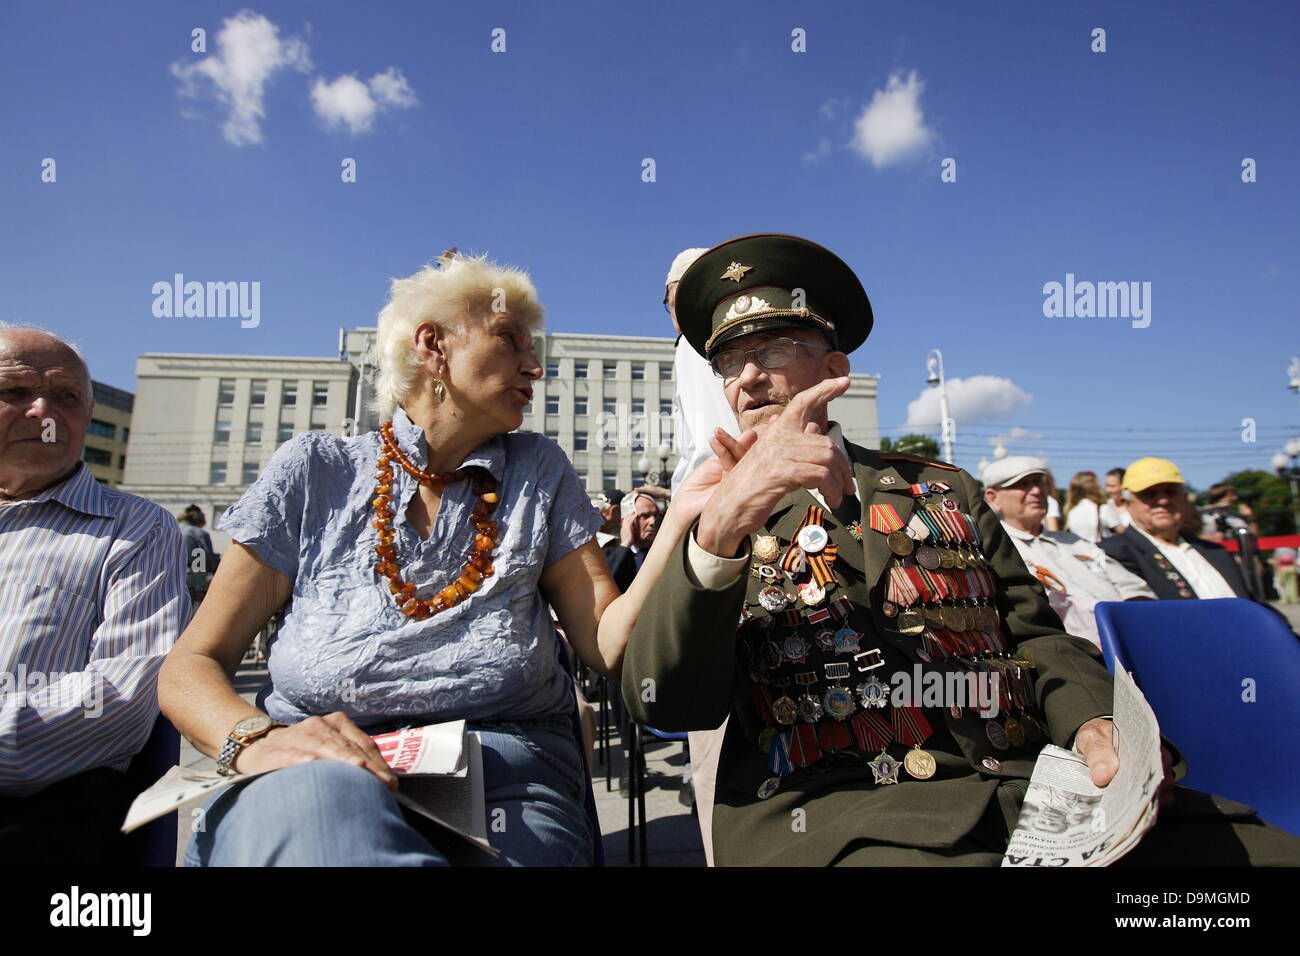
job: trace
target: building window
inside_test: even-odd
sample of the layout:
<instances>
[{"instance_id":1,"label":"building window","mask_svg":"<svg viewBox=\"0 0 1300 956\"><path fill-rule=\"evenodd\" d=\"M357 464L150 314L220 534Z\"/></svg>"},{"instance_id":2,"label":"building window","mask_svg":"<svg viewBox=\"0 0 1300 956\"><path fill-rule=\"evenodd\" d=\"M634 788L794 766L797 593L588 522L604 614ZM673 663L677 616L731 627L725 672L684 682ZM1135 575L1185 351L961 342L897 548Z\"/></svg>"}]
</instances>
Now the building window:
<instances>
[{"instance_id":1,"label":"building window","mask_svg":"<svg viewBox=\"0 0 1300 956\"><path fill-rule=\"evenodd\" d=\"M588 450L588 433L585 431L576 431L574 438L574 451L580 451L584 452Z\"/></svg>"},{"instance_id":2,"label":"building window","mask_svg":"<svg viewBox=\"0 0 1300 956\"><path fill-rule=\"evenodd\" d=\"M617 475L615 471L611 470L602 470L602 490L609 491L617 490Z\"/></svg>"},{"instance_id":3,"label":"building window","mask_svg":"<svg viewBox=\"0 0 1300 956\"><path fill-rule=\"evenodd\" d=\"M545 414L559 414L559 399L558 395L548 395L545 400Z\"/></svg>"},{"instance_id":4,"label":"building window","mask_svg":"<svg viewBox=\"0 0 1300 956\"><path fill-rule=\"evenodd\" d=\"M559 376L559 362L548 362L546 365L546 378L555 378Z\"/></svg>"},{"instance_id":5,"label":"building window","mask_svg":"<svg viewBox=\"0 0 1300 956\"><path fill-rule=\"evenodd\" d=\"M574 416L580 415L584 416L588 414L588 400L586 396L575 396L574 401Z\"/></svg>"},{"instance_id":6,"label":"building window","mask_svg":"<svg viewBox=\"0 0 1300 956\"><path fill-rule=\"evenodd\" d=\"M123 428L122 443L129 443L129 427L124 426Z\"/></svg>"},{"instance_id":7,"label":"building window","mask_svg":"<svg viewBox=\"0 0 1300 956\"><path fill-rule=\"evenodd\" d=\"M277 444L282 444L287 441L292 437L293 433L292 425L287 423L281 423L278 428L277 433Z\"/></svg>"},{"instance_id":8,"label":"building window","mask_svg":"<svg viewBox=\"0 0 1300 956\"><path fill-rule=\"evenodd\" d=\"M297 382L285 383L282 388L281 405L284 408L296 407L297 395Z\"/></svg>"},{"instance_id":9,"label":"building window","mask_svg":"<svg viewBox=\"0 0 1300 956\"><path fill-rule=\"evenodd\" d=\"M241 483L246 485L251 484L257 480L259 472L259 468L257 462L244 462L242 468Z\"/></svg>"},{"instance_id":10,"label":"building window","mask_svg":"<svg viewBox=\"0 0 1300 956\"><path fill-rule=\"evenodd\" d=\"M633 362L631 365L631 379L634 381L640 381L645 379L645 364L641 362Z\"/></svg>"},{"instance_id":11,"label":"building window","mask_svg":"<svg viewBox=\"0 0 1300 956\"><path fill-rule=\"evenodd\" d=\"M112 462L112 456L110 452L100 449L85 447L83 449L83 458L87 463L95 465L111 466Z\"/></svg>"},{"instance_id":12,"label":"building window","mask_svg":"<svg viewBox=\"0 0 1300 956\"><path fill-rule=\"evenodd\" d=\"M247 426L246 443L262 443L262 423L249 423Z\"/></svg>"},{"instance_id":13,"label":"building window","mask_svg":"<svg viewBox=\"0 0 1300 956\"><path fill-rule=\"evenodd\" d=\"M250 391L250 407L264 407L266 403L267 384L267 380L252 380Z\"/></svg>"},{"instance_id":14,"label":"building window","mask_svg":"<svg viewBox=\"0 0 1300 956\"><path fill-rule=\"evenodd\" d=\"M645 410L645 402L644 398L633 398L631 406L631 414L644 414Z\"/></svg>"},{"instance_id":15,"label":"building window","mask_svg":"<svg viewBox=\"0 0 1300 956\"><path fill-rule=\"evenodd\" d=\"M219 379L218 400L219 406L228 406L233 405L234 400L235 382L233 379Z\"/></svg>"},{"instance_id":16,"label":"building window","mask_svg":"<svg viewBox=\"0 0 1300 956\"><path fill-rule=\"evenodd\" d=\"M210 484L225 484L227 476L227 471L225 462L212 462L210 469Z\"/></svg>"},{"instance_id":17,"label":"building window","mask_svg":"<svg viewBox=\"0 0 1300 956\"><path fill-rule=\"evenodd\" d=\"M580 484L584 489L587 487L587 473L580 471L576 473Z\"/></svg>"},{"instance_id":18,"label":"building window","mask_svg":"<svg viewBox=\"0 0 1300 956\"><path fill-rule=\"evenodd\" d=\"M112 424L95 419L91 419L87 428L87 433L110 439L116 439L116 428Z\"/></svg>"},{"instance_id":19,"label":"building window","mask_svg":"<svg viewBox=\"0 0 1300 956\"><path fill-rule=\"evenodd\" d=\"M673 367L670 363L662 362L659 365L659 381L671 381L673 378Z\"/></svg>"},{"instance_id":20,"label":"building window","mask_svg":"<svg viewBox=\"0 0 1300 956\"><path fill-rule=\"evenodd\" d=\"M588 376L588 363L584 362L576 362L574 368L574 379L586 379Z\"/></svg>"},{"instance_id":21,"label":"building window","mask_svg":"<svg viewBox=\"0 0 1300 956\"><path fill-rule=\"evenodd\" d=\"M125 469L126 458L125 454L119 454L119 469Z\"/></svg>"},{"instance_id":22,"label":"building window","mask_svg":"<svg viewBox=\"0 0 1300 956\"><path fill-rule=\"evenodd\" d=\"M552 429L545 429L545 437L553 441L558 442L559 436L558 430Z\"/></svg>"},{"instance_id":23,"label":"building window","mask_svg":"<svg viewBox=\"0 0 1300 956\"><path fill-rule=\"evenodd\" d=\"M230 423L220 421L216 423L214 431L214 444L227 444L230 439Z\"/></svg>"},{"instance_id":24,"label":"building window","mask_svg":"<svg viewBox=\"0 0 1300 956\"><path fill-rule=\"evenodd\" d=\"M609 414L616 414L616 398L614 397L607 396L602 399L602 412Z\"/></svg>"},{"instance_id":25,"label":"building window","mask_svg":"<svg viewBox=\"0 0 1300 956\"><path fill-rule=\"evenodd\" d=\"M313 386L312 401L313 407L325 407L328 403L328 390L329 386L327 382L313 382Z\"/></svg>"},{"instance_id":26,"label":"building window","mask_svg":"<svg viewBox=\"0 0 1300 956\"><path fill-rule=\"evenodd\" d=\"M660 398L659 409L661 415L671 415L673 411L673 400L666 398Z\"/></svg>"},{"instance_id":27,"label":"building window","mask_svg":"<svg viewBox=\"0 0 1300 956\"><path fill-rule=\"evenodd\" d=\"M603 366L603 379L608 380L614 380L616 376L616 366L614 362L606 361Z\"/></svg>"}]
</instances>

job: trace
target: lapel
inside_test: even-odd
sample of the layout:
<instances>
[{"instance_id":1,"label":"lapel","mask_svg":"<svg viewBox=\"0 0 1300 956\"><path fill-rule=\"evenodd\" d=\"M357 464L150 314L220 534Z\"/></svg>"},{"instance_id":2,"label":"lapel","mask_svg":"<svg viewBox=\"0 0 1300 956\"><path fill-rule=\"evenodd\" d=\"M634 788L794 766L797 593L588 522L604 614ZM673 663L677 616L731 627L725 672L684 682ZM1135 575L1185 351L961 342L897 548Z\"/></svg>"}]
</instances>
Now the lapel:
<instances>
[{"instance_id":1,"label":"lapel","mask_svg":"<svg viewBox=\"0 0 1300 956\"><path fill-rule=\"evenodd\" d=\"M917 501L905 492L910 483L890 464L868 449L846 442L852 463L862 509L863 547L866 585L869 590L873 588L889 564L892 553L888 547L886 535L872 530L869 521L871 504L892 504L905 526L914 513Z\"/></svg>"}]
</instances>

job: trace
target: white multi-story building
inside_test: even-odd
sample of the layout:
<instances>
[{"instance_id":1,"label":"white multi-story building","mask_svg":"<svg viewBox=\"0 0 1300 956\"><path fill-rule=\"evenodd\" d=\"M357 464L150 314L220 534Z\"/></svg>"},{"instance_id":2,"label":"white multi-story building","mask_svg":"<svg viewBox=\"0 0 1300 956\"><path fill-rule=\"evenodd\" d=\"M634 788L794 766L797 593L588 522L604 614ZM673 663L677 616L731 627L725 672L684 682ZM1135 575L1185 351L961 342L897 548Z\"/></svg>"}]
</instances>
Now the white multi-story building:
<instances>
[{"instance_id":1,"label":"white multi-story building","mask_svg":"<svg viewBox=\"0 0 1300 956\"><path fill-rule=\"evenodd\" d=\"M137 387L122 489L147 497L176 514L193 502L209 516L209 524L256 479L277 447L295 433L321 429L337 435L364 433L380 424L371 406L374 370L365 359L375 329L340 330L337 358L171 354L147 353L137 360ZM674 339L541 332L534 344L545 374L537 384L520 430L542 432L562 446L588 491L618 488L627 490L676 466L672 417ZM846 438L873 448L877 443L876 378L855 374L849 392L831 404L830 416L842 423ZM213 531L214 545L221 551L229 544L224 535Z\"/></svg>"}]
</instances>

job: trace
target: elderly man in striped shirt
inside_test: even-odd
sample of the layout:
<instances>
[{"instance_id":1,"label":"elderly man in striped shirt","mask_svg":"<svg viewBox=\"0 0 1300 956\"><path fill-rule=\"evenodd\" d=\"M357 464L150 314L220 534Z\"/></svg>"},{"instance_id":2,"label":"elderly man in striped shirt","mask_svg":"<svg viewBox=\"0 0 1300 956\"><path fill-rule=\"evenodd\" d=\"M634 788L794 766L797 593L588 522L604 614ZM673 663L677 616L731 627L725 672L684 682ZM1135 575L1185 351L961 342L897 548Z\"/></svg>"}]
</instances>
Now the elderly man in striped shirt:
<instances>
[{"instance_id":1,"label":"elderly man in striped shirt","mask_svg":"<svg viewBox=\"0 0 1300 956\"><path fill-rule=\"evenodd\" d=\"M117 832L132 797L123 772L147 739L157 714L156 683L158 669L189 615L178 525L165 510L143 499L99 485L80 458L93 403L89 369L77 351L54 336L39 330L0 326L0 861L41 865L114 863L121 846Z\"/></svg>"}]
</instances>

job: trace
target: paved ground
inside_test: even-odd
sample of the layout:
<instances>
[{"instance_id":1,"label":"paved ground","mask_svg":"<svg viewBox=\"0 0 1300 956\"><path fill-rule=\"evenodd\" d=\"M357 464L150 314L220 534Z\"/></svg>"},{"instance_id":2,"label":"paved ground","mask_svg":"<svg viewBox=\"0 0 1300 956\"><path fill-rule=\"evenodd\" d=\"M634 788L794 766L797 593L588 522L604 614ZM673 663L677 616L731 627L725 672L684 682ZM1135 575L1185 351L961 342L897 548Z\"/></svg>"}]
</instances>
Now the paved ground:
<instances>
[{"instance_id":1,"label":"paved ground","mask_svg":"<svg viewBox=\"0 0 1300 956\"><path fill-rule=\"evenodd\" d=\"M683 760L681 743L652 740L649 736L644 746L646 759L646 810L647 858L649 865L703 866L705 861L697 820L679 801ZM629 866L628 800L618 793L618 775L623 763L621 742L614 731L609 748L613 769L607 790L605 770L598 753L593 784L604 844L607 866ZM258 690L267 680L266 669L244 666L236 676L236 688L246 700L252 702ZM192 813L202 801L181 806L178 816L178 866L191 835ZM213 768L213 762L181 739L181 764L187 767Z\"/></svg>"}]
</instances>

